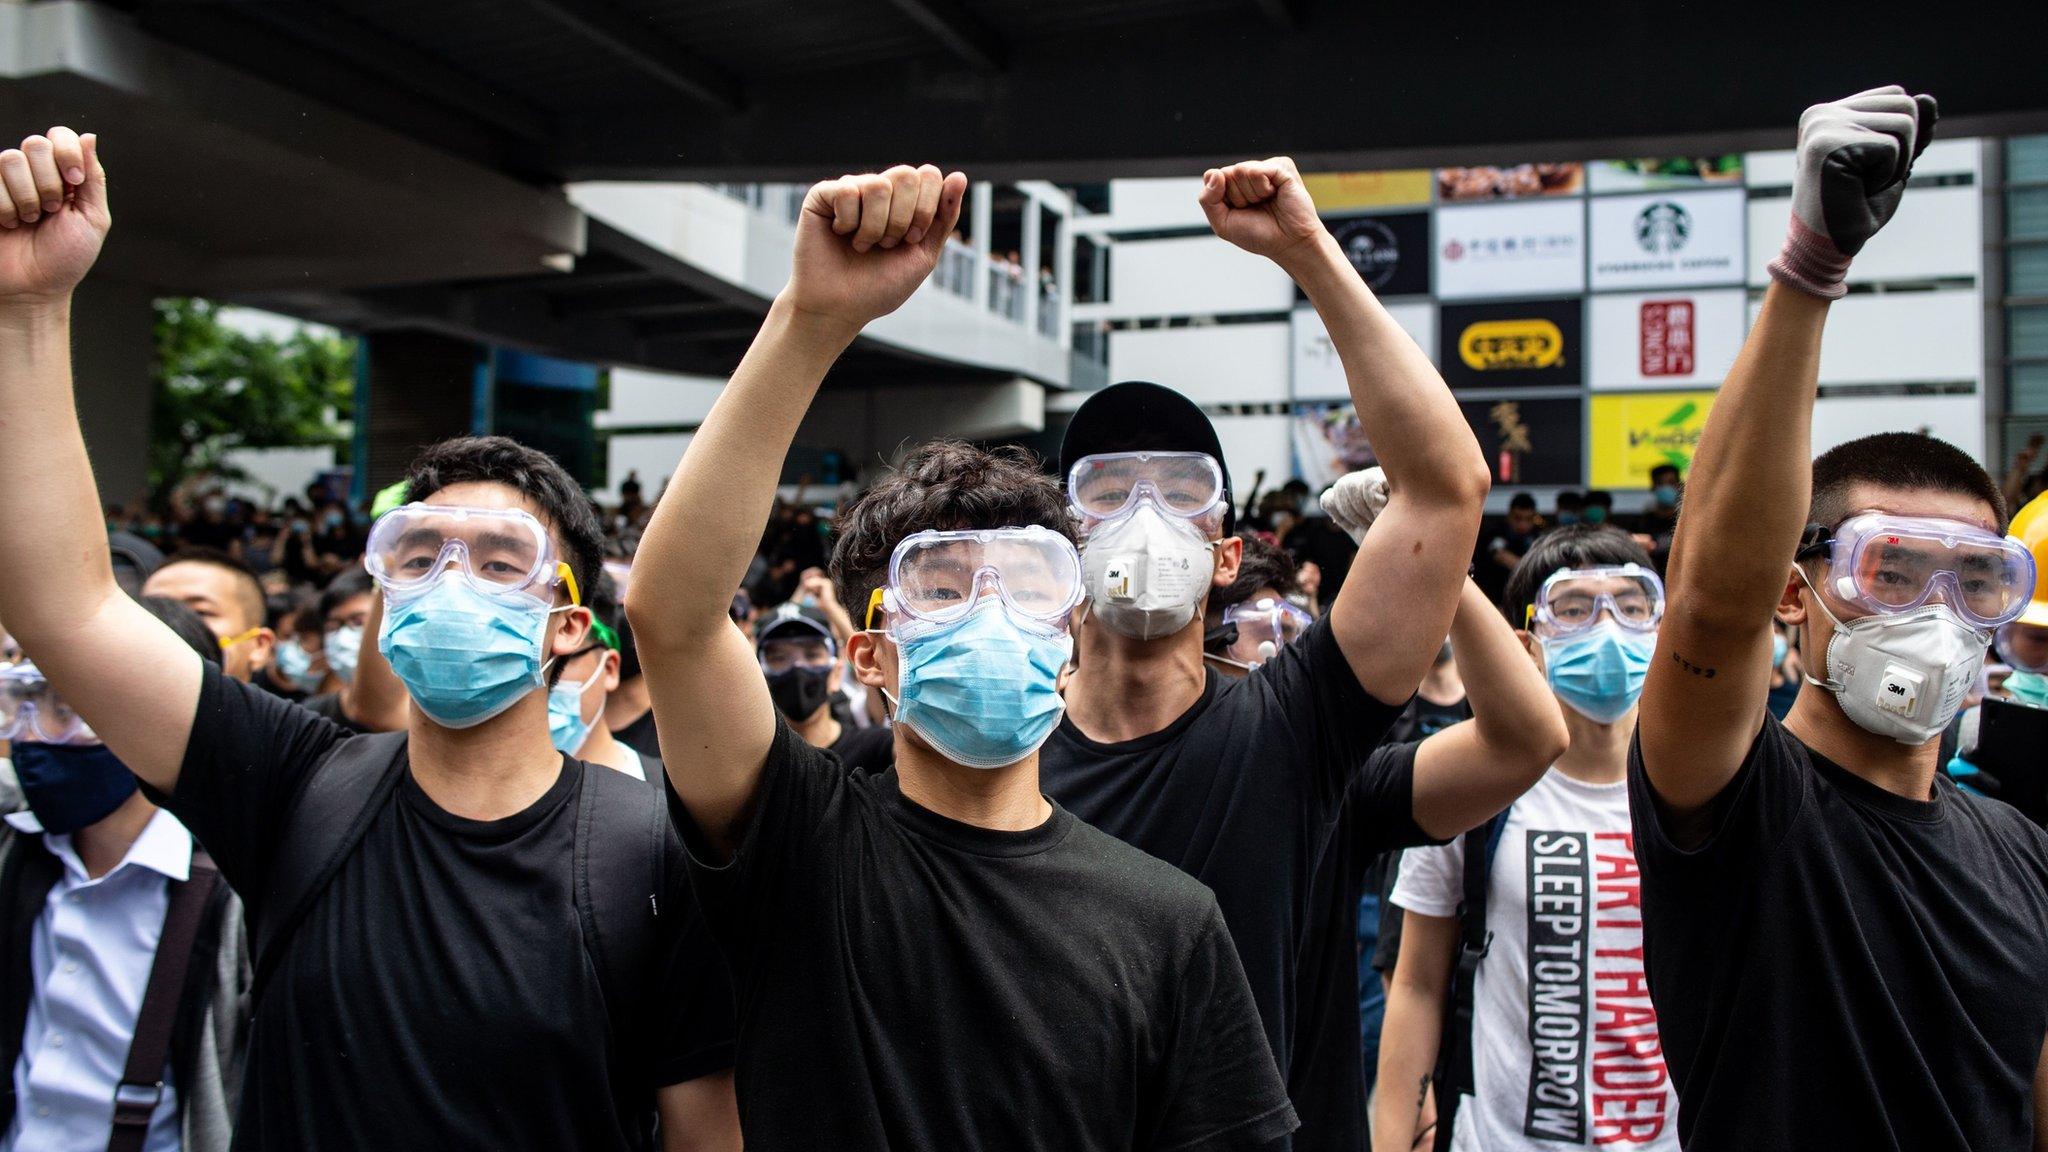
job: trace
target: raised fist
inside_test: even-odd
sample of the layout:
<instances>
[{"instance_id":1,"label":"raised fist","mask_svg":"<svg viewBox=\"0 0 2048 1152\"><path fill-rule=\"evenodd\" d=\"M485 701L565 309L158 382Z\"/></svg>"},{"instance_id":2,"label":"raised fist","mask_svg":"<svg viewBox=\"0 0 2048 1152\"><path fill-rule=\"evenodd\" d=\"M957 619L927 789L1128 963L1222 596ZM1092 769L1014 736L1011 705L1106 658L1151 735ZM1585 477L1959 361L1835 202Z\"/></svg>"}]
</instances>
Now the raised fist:
<instances>
[{"instance_id":1,"label":"raised fist","mask_svg":"<svg viewBox=\"0 0 2048 1152\"><path fill-rule=\"evenodd\" d=\"M1249 161L1205 172L1199 201L1215 234L1241 248L1277 261L1299 246L1325 231L1293 161L1283 156L1263 161Z\"/></svg>"},{"instance_id":2,"label":"raised fist","mask_svg":"<svg viewBox=\"0 0 2048 1152\"><path fill-rule=\"evenodd\" d=\"M1911 96L1896 84L1807 109L1800 120L1790 232L1784 249L1770 267L1773 277L1803 291L1829 299L1841 297L1850 260L1889 220L1899 205L1914 161L1931 141L1938 114L1933 96Z\"/></svg>"},{"instance_id":3,"label":"raised fist","mask_svg":"<svg viewBox=\"0 0 2048 1152\"><path fill-rule=\"evenodd\" d=\"M97 159L95 135L80 136L65 127L54 127L45 135L30 135L17 147L0 152L0 287L0 302L64 297L81 281L94 262L111 223L106 194L104 170Z\"/></svg>"},{"instance_id":4,"label":"raised fist","mask_svg":"<svg viewBox=\"0 0 2048 1152\"><path fill-rule=\"evenodd\" d=\"M880 174L852 175L815 185L806 196L799 223L787 300L797 309L858 328L899 308L933 271L944 243L959 219L968 181L962 173L942 174L938 168L928 165L918 168L900 165Z\"/></svg>"},{"instance_id":5,"label":"raised fist","mask_svg":"<svg viewBox=\"0 0 2048 1152\"><path fill-rule=\"evenodd\" d=\"M1376 466L1340 477L1322 496L1320 502L1324 511L1338 527L1344 530L1356 544L1361 544L1372 523L1385 508L1390 494L1390 484L1383 469Z\"/></svg>"}]
</instances>

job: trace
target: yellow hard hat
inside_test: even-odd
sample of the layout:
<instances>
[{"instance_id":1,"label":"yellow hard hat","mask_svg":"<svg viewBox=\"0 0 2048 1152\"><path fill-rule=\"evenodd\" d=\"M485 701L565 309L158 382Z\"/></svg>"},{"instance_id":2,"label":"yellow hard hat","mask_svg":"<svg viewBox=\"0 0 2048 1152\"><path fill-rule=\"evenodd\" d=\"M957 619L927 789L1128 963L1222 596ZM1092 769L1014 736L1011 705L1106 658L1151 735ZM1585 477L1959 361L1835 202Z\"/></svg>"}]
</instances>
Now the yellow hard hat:
<instances>
[{"instance_id":1,"label":"yellow hard hat","mask_svg":"<svg viewBox=\"0 0 2048 1152\"><path fill-rule=\"evenodd\" d=\"M2036 568L2036 581L2030 604L2017 623L2048 627L2048 492L2034 498L2013 516L2008 532L2026 546L2033 556Z\"/></svg>"}]
</instances>

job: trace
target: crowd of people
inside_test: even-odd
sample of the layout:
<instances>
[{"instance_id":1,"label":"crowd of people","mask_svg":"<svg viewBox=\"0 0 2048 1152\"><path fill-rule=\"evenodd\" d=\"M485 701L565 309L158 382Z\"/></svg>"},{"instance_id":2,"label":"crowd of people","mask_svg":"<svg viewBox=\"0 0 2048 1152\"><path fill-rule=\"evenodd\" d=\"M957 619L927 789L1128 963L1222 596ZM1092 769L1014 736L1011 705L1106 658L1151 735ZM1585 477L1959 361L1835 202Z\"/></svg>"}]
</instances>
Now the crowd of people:
<instances>
[{"instance_id":1,"label":"crowd of people","mask_svg":"<svg viewBox=\"0 0 2048 1152\"><path fill-rule=\"evenodd\" d=\"M675 470L650 502L634 476L601 508L549 456L498 436L431 444L366 511L317 489L263 509L194 481L148 513L101 503L72 401L70 305L113 221L96 137L54 128L0 154L0 736L12 770L0 856L5 1149L1146 1149L2019 1149L2047 1147L2048 777L2037 756L2048 713L2048 498L2018 510L1977 461L1924 434L1873 435L1809 459L1821 332L1855 253L1892 217L1935 120L1933 100L1888 87L1809 109L1801 121L1790 235L1686 477L1660 468L1648 512L1621 524L1605 492L1560 495L1547 518L1524 493L1488 523L1489 471L1449 389L1332 242L1285 158L1207 171L1198 200L1217 236L1284 269L1323 318L1379 463L1327 489L1236 490L1208 416L1169 386L1129 381L1094 392L1071 417L1058 456L935 440L830 506L780 488L782 461L827 372L856 336L930 277L960 216L965 176L909 166L817 184L804 200L789 284ZM196 186L229 195L231 172L196 172Z\"/></svg>"}]
</instances>

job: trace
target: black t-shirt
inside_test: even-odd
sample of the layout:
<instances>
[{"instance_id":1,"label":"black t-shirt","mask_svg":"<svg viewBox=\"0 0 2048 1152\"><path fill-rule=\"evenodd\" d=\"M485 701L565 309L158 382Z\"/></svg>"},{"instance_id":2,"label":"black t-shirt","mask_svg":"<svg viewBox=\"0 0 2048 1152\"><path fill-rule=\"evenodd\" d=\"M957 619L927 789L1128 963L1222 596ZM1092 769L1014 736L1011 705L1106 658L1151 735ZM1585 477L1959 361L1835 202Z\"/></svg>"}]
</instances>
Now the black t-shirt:
<instances>
[{"instance_id":1,"label":"black t-shirt","mask_svg":"<svg viewBox=\"0 0 2048 1152\"><path fill-rule=\"evenodd\" d=\"M1295 981L1301 936L1312 915L1311 881L1346 789L1360 775L1358 841L1377 850L1429 842L1412 818L1410 761L1377 760L1369 773L1360 771L1401 707L1376 701L1357 681L1325 617L1245 679L1222 680L1211 670L1200 699L1165 729L1130 741L1110 745L1089 740L1066 718L1041 751L1041 774L1047 793L1081 819L1199 879L1214 891L1238 950L1273 1051L1287 1074L1297 1010ZM1323 1120L1302 1110L1305 1132Z\"/></svg>"},{"instance_id":2,"label":"black t-shirt","mask_svg":"<svg viewBox=\"0 0 2048 1152\"><path fill-rule=\"evenodd\" d=\"M1666 835L1637 745L1630 754L1630 804L1643 883L1646 968L1664 1052L1679 1095L1679 1136L1688 1152L1848 1148L1862 1152L2018 1152L2032 1148L2031 1087L2048 1029L2048 835L2003 803L1965 794L1939 775L1929 802L1899 797L1827 761L1768 716L1745 764L1715 803L1714 827L1704 845L1683 851Z\"/></svg>"},{"instance_id":3,"label":"black t-shirt","mask_svg":"<svg viewBox=\"0 0 2048 1152\"><path fill-rule=\"evenodd\" d=\"M779 723L748 829L732 862L712 869L679 804L678 823L691 829L692 869L708 923L730 959L741 1006L736 1085L749 1152L845 1150L1214 1150L1259 1148L1295 1125L1216 902L1197 882L1086 826L1056 806L1047 822L1027 832L993 831L951 821L902 797L895 773L851 772Z\"/></svg>"},{"instance_id":4,"label":"black t-shirt","mask_svg":"<svg viewBox=\"0 0 2048 1152\"><path fill-rule=\"evenodd\" d=\"M557 783L523 812L488 823L460 818L437 806L407 772L292 936L254 1011L235 1149L631 1149L641 1147L635 1117L619 1115L612 1086L651 1105L653 1088L690 1080L730 1065L732 998L707 936L692 913L680 837L672 839L663 915L663 985L653 998L665 1018L652 1067L612 1068L609 1025L572 894L574 828L584 771L609 771L566 757ZM311 713L223 676L209 665L175 797L152 795L192 830L258 919L289 805L308 775L348 734Z\"/></svg>"},{"instance_id":5,"label":"black t-shirt","mask_svg":"<svg viewBox=\"0 0 2048 1152\"><path fill-rule=\"evenodd\" d=\"M1388 730L1384 743L1393 744L1419 741L1456 724L1472 718L1473 713L1468 699L1462 696L1451 704L1436 704L1418 695L1410 700L1397 719Z\"/></svg>"},{"instance_id":6,"label":"black t-shirt","mask_svg":"<svg viewBox=\"0 0 2048 1152\"><path fill-rule=\"evenodd\" d=\"M860 728L843 723L841 734L829 749L848 769L877 773L892 766L894 762L894 737L892 729L882 726Z\"/></svg>"},{"instance_id":7,"label":"black t-shirt","mask_svg":"<svg viewBox=\"0 0 2048 1152\"><path fill-rule=\"evenodd\" d=\"M651 708L639 717L623 727L614 729L612 733L614 739L632 748L646 758L659 759L660 749L653 712Z\"/></svg>"},{"instance_id":8,"label":"black t-shirt","mask_svg":"<svg viewBox=\"0 0 2048 1152\"><path fill-rule=\"evenodd\" d=\"M300 706L333 723L350 733L357 734L368 733L370 729L358 723L346 715L339 692L310 696L298 702Z\"/></svg>"},{"instance_id":9,"label":"black t-shirt","mask_svg":"<svg viewBox=\"0 0 2048 1152\"><path fill-rule=\"evenodd\" d=\"M1368 1131L1363 1056L1361 1052L1358 937L1360 896L1379 887L1374 865L1388 854L1377 839L1383 830L1375 823L1371 783L1394 775L1411 780L1418 743L1388 743L1373 752L1365 770L1353 780L1327 846L1314 873L1295 973L1299 1011L1288 1072L1289 1093L1305 1123L1293 1140L1296 1151L1358 1152L1367 1146Z\"/></svg>"}]
</instances>

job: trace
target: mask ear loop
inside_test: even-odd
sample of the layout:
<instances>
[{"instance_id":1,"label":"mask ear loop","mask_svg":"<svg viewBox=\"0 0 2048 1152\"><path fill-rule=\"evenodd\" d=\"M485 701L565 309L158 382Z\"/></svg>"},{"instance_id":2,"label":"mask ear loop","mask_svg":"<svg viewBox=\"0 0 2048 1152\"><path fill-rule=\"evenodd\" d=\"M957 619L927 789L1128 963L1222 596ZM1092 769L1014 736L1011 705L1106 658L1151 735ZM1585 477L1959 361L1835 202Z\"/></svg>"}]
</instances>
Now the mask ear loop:
<instances>
[{"instance_id":1,"label":"mask ear loop","mask_svg":"<svg viewBox=\"0 0 2048 1152\"><path fill-rule=\"evenodd\" d=\"M1802 568L1795 563L1794 569L1811 594L1815 603L1834 625L1836 635L1842 634L1845 626L1826 604L1825 599ZM1838 694L1843 691L1843 687L1836 681L1820 678L1809 668L1804 671L1805 682ZM1830 654L1823 652L1823 659L1827 658ZM1829 649L1833 646L1831 638ZM1832 660L1830 666L1832 672Z\"/></svg>"}]
</instances>

